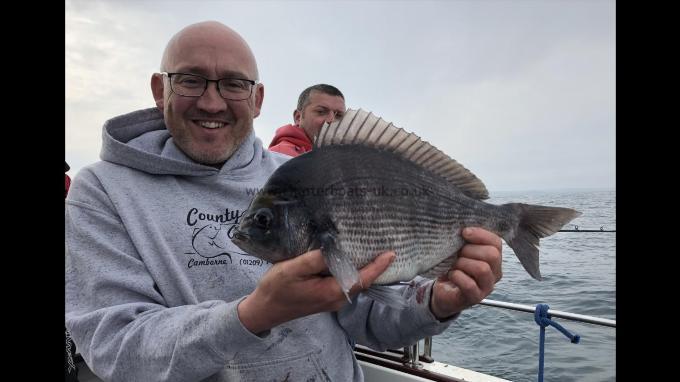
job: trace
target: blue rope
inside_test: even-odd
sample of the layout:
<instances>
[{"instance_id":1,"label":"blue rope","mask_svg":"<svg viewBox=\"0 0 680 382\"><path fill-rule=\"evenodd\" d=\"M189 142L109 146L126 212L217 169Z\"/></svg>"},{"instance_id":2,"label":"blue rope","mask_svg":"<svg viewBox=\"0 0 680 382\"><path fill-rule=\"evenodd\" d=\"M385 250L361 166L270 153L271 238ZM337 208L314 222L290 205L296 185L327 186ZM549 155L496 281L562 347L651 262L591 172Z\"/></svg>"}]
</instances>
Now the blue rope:
<instances>
[{"instance_id":1,"label":"blue rope","mask_svg":"<svg viewBox=\"0 0 680 382\"><path fill-rule=\"evenodd\" d=\"M539 359L539 363L538 382L543 382L544 362L545 327L549 325L553 326L569 338L572 343L578 344L580 340L580 335L573 335L563 327L549 318L552 317L548 314L549 306L546 304L537 304L535 311L535 321L540 327Z\"/></svg>"}]
</instances>

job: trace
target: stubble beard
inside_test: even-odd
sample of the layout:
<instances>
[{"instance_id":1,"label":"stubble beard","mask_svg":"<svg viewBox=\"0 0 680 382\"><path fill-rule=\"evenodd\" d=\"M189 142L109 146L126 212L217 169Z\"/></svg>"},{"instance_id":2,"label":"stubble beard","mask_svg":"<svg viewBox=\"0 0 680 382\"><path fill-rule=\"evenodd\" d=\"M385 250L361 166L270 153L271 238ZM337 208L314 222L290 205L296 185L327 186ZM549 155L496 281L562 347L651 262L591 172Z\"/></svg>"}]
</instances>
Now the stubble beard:
<instances>
[{"instance_id":1,"label":"stubble beard","mask_svg":"<svg viewBox=\"0 0 680 382\"><path fill-rule=\"evenodd\" d=\"M231 134L231 144L227 146L223 152L214 152L216 151L208 152L202 151L197 148L187 150L183 150L190 158L198 163L217 167L221 167L239 148L251 132L253 128L253 124L251 121L245 128L242 133L239 131L240 135L235 137ZM191 142L187 142L190 148L192 146ZM234 127L226 127L227 129L231 129Z\"/></svg>"},{"instance_id":2,"label":"stubble beard","mask_svg":"<svg viewBox=\"0 0 680 382\"><path fill-rule=\"evenodd\" d=\"M206 151L199 146L191 137L188 126L186 124L190 122L185 119L185 124L182 128L176 129L169 129L175 144L187 157L200 164L207 165L219 168L233 155L253 130L253 123L252 119L246 122L244 127L241 129L232 124L226 127L220 129L230 129L227 136L228 142L223 151L219 152L215 150ZM168 126L168 118L165 125ZM233 135L238 134L238 136Z\"/></svg>"}]
</instances>

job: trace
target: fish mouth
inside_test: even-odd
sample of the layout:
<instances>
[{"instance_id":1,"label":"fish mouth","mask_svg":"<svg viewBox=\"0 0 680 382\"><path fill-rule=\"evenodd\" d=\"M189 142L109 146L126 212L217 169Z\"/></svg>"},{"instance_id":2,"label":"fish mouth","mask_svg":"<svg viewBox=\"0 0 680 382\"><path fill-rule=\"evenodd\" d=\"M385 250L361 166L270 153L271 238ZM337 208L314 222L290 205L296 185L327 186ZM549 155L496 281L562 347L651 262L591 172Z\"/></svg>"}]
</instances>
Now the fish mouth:
<instances>
[{"instance_id":1,"label":"fish mouth","mask_svg":"<svg viewBox=\"0 0 680 382\"><path fill-rule=\"evenodd\" d=\"M233 235L233 237L231 241L240 248L243 249L243 247L246 243L250 242L251 236L239 230L236 230Z\"/></svg>"}]
</instances>

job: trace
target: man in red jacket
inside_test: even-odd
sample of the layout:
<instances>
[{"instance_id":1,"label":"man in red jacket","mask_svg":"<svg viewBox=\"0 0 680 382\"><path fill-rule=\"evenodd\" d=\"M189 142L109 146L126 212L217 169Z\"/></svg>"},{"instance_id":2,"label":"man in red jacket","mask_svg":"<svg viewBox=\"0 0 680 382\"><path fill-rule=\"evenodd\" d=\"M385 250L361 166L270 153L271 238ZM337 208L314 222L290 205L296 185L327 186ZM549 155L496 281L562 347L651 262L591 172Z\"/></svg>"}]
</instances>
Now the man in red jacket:
<instances>
[{"instance_id":1,"label":"man in red jacket","mask_svg":"<svg viewBox=\"0 0 680 382\"><path fill-rule=\"evenodd\" d=\"M314 138L319 132L325 122L331 122L342 117L346 110L344 96L338 89L333 86L325 84L318 84L309 87L300 94L297 106L293 114L295 124L289 124L278 128L274 137L269 146L269 150L289 155L294 157L311 150Z\"/></svg>"}]
</instances>

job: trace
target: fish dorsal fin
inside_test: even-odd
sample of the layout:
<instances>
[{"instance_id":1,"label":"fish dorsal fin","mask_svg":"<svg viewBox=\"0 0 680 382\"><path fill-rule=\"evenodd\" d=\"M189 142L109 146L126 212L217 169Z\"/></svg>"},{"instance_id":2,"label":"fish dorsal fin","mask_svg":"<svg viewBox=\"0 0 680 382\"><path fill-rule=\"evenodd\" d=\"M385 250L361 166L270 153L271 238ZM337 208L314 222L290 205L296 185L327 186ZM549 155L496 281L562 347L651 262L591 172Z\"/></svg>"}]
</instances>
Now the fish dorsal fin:
<instances>
[{"instance_id":1,"label":"fish dorsal fin","mask_svg":"<svg viewBox=\"0 0 680 382\"><path fill-rule=\"evenodd\" d=\"M481 200L489 198L488 191L480 179L456 161L429 143L423 140L415 134L398 127L367 111L348 109L343 118L332 123L325 123L322 127L317 138L314 143L314 148L334 145L357 144L380 149L390 151L442 177L469 197Z\"/></svg>"}]
</instances>

